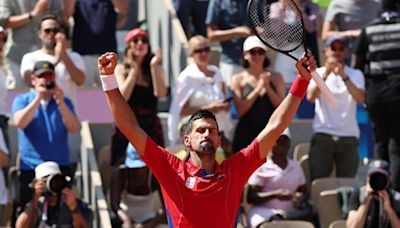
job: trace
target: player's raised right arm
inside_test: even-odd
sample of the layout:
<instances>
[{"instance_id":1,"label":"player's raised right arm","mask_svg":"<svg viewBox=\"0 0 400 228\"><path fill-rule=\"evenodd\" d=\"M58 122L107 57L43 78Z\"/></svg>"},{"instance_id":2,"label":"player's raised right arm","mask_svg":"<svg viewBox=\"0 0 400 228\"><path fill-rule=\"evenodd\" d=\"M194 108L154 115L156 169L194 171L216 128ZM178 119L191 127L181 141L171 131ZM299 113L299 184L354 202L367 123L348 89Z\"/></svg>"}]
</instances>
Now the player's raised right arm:
<instances>
[{"instance_id":1,"label":"player's raised right arm","mask_svg":"<svg viewBox=\"0 0 400 228\"><path fill-rule=\"evenodd\" d=\"M101 55L98 59L98 66L99 72L105 93L108 105L114 120L117 126L125 136L132 144L140 155L143 156L144 152L145 144L148 136L139 126L136 118L133 112L119 91L118 87L114 73L114 70L118 62L117 55L114 53L109 52Z\"/></svg>"}]
</instances>

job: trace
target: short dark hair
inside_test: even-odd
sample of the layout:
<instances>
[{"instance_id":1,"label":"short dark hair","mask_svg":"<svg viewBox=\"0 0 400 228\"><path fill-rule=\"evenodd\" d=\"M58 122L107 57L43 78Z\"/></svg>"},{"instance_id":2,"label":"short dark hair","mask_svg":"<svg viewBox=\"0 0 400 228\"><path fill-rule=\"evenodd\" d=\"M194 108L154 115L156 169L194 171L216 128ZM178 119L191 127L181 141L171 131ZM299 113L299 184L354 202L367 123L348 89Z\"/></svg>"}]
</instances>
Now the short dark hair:
<instances>
[{"instance_id":1,"label":"short dark hair","mask_svg":"<svg viewBox=\"0 0 400 228\"><path fill-rule=\"evenodd\" d=\"M213 119L217 124L217 129L218 127L218 123L214 114L211 112L207 110L200 110L196 112L189 118L189 119L186 125L186 134L189 134L192 130L193 123L195 120L202 119Z\"/></svg>"},{"instance_id":2,"label":"short dark hair","mask_svg":"<svg viewBox=\"0 0 400 228\"><path fill-rule=\"evenodd\" d=\"M61 24L59 19L53 14L48 14L44 15L40 21L39 26L39 31L41 28L41 24L42 26L43 21L49 20L53 20L57 22L60 25Z\"/></svg>"}]
</instances>

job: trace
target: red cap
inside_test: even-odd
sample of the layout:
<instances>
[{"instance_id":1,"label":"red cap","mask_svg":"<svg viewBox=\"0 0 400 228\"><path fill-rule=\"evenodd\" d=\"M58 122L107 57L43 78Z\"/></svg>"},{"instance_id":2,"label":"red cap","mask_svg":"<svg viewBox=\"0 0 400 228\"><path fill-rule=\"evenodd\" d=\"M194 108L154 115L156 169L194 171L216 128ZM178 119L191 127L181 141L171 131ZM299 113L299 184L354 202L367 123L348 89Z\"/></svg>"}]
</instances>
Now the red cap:
<instances>
[{"instance_id":1,"label":"red cap","mask_svg":"<svg viewBox=\"0 0 400 228\"><path fill-rule=\"evenodd\" d=\"M135 28L129 32L126 36L125 38L125 42L127 45L130 41L132 39L137 36L146 37L147 37L147 33L146 31L139 28Z\"/></svg>"}]
</instances>

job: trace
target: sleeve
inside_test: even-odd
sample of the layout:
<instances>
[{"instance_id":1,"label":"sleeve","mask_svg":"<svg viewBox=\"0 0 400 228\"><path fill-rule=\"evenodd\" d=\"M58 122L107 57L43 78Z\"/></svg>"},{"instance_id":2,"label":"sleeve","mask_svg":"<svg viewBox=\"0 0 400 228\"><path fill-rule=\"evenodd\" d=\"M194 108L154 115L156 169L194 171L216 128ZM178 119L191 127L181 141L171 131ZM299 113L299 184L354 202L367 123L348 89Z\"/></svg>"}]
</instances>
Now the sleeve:
<instances>
[{"instance_id":1,"label":"sleeve","mask_svg":"<svg viewBox=\"0 0 400 228\"><path fill-rule=\"evenodd\" d=\"M262 167L259 168L252 174L248 180L248 184L253 185L261 186L265 186L265 178L264 178L260 175L262 172Z\"/></svg>"},{"instance_id":2,"label":"sleeve","mask_svg":"<svg viewBox=\"0 0 400 228\"><path fill-rule=\"evenodd\" d=\"M359 202L360 194L359 188L356 188L352 193L349 200L349 204L348 207L349 211L353 210L357 210L360 205L360 200Z\"/></svg>"},{"instance_id":3,"label":"sleeve","mask_svg":"<svg viewBox=\"0 0 400 228\"><path fill-rule=\"evenodd\" d=\"M72 112L76 115L73 103L72 102L69 98L65 97L64 96L64 100L66 104Z\"/></svg>"},{"instance_id":4,"label":"sleeve","mask_svg":"<svg viewBox=\"0 0 400 228\"><path fill-rule=\"evenodd\" d=\"M354 54L362 56L366 56L366 54L368 51L368 43L366 33L365 27L361 32L357 39L356 40L354 44L353 51Z\"/></svg>"},{"instance_id":5,"label":"sleeve","mask_svg":"<svg viewBox=\"0 0 400 228\"><path fill-rule=\"evenodd\" d=\"M163 187L169 187L167 186L173 187L175 183L172 181L177 174L183 170L184 163L177 157L173 154L167 151L163 148L156 145L154 141L148 136L147 139L145 149L145 153L142 157L143 160L150 169L159 182Z\"/></svg>"},{"instance_id":6,"label":"sleeve","mask_svg":"<svg viewBox=\"0 0 400 228\"><path fill-rule=\"evenodd\" d=\"M80 54L76 52L72 52L69 54L71 59L72 59L75 66L79 69L85 73L86 71L86 69L84 61Z\"/></svg>"},{"instance_id":7,"label":"sleeve","mask_svg":"<svg viewBox=\"0 0 400 228\"><path fill-rule=\"evenodd\" d=\"M32 58L33 56L29 53L28 53L24 55L21 61L20 70L20 75L23 79L26 72L27 71L32 71L34 66L34 62L35 62L33 58Z\"/></svg>"},{"instance_id":8,"label":"sleeve","mask_svg":"<svg viewBox=\"0 0 400 228\"><path fill-rule=\"evenodd\" d=\"M236 173L234 175L241 179L243 182L243 186L256 169L266 162L266 159L260 159L259 156L259 143L257 139L255 139L252 143L245 148L236 153L229 158L225 162L231 167L236 167L232 170Z\"/></svg>"},{"instance_id":9,"label":"sleeve","mask_svg":"<svg viewBox=\"0 0 400 228\"><path fill-rule=\"evenodd\" d=\"M210 0L208 7L206 19L205 24L208 25L213 24L211 25L216 25L220 24L217 22L221 19L219 19L220 7L220 1L216 0Z\"/></svg>"},{"instance_id":10,"label":"sleeve","mask_svg":"<svg viewBox=\"0 0 400 228\"><path fill-rule=\"evenodd\" d=\"M28 103L24 98L24 96L18 95L20 96L16 96L13 101L11 111L13 114L17 111L24 108Z\"/></svg>"},{"instance_id":11,"label":"sleeve","mask_svg":"<svg viewBox=\"0 0 400 228\"><path fill-rule=\"evenodd\" d=\"M360 70L356 69L354 73L354 77L351 78L351 80L358 89L362 89L365 90L365 80L364 75Z\"/></svg>"},{"instance_id":12,"label":"sleeve","mask_svg":"<svg viewBox=\"0 0 400 228\"><path fill-rule=\"evenodd\" d=\"M0 25L4 27L4 24L12 14L11 8L11 4L10 1L16 1L14 0L1 0L0 3Z\"/></svg>"}]
</instances>

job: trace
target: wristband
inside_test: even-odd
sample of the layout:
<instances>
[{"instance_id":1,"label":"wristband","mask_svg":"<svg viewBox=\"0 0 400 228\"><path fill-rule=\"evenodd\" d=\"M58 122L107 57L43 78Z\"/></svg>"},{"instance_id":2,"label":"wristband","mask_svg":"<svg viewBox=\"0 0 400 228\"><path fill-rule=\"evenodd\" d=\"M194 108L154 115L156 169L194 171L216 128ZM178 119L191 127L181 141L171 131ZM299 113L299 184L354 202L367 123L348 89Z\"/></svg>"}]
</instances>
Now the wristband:
<instances>
[{"instance_id":1,"label":"wristband","mask_svg":"<svg viewBox=\"0 0 400 228\"><path fill-rule=\"evenodd\" d=\"M118 84L116 79L115 74L110 74L112 75L100 75L100 79L102 84L103 91L107 91L111 90L116 89L118 88Z\"/></svg>"},{"instance_id":2,"label":"wristband","mask_svg":"<svg viewBox=\"0 0 400 228\"><path fill-rule=\"evenodd\" d=\"M307 90L308 84L309 86L309 81L303 78L299 75L300 76L297 76L295 81L293 83L291 87L289 92L293 95L298 97L302 99L304 96Z\"/></svg>"}]
</instances>

